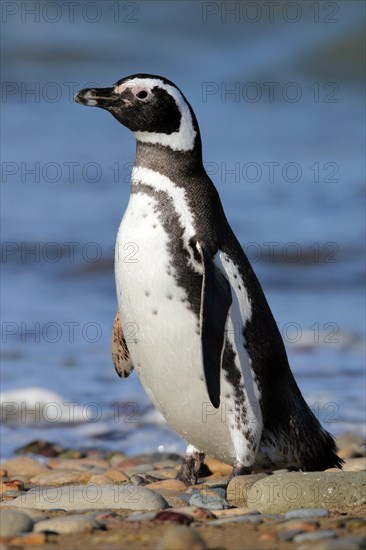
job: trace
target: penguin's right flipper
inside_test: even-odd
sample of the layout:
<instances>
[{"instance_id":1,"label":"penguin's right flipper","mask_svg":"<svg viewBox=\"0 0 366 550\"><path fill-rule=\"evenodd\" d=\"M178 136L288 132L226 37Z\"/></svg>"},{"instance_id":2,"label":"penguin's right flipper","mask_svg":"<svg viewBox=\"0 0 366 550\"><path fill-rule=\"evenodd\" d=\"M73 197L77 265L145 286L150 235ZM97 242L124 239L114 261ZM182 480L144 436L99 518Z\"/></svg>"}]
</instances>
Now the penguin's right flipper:
<instances>
[{"instance_id":1,"label":"penguin's right flipper","mask_svg":"<svg viewBox=\"0 0 366 550\"><path fill-rule=\"evenodd\" d=\"M203 267L203 278L201 296L200 325L204 373L207 389L212 405L217 409L220 405L220 386L221 368L225 343L225 329L227 320L228 312L232 302L230 284L224 275L215 265L212 256L203 244L197 242L197 248L201 256Z\"/></svg>"},{"instance_id":2,"label":"penguin's right flipper","mask_svg":"<svg viewBox=\"0 0 366 550\"><path fill-rule=\"evenodd\" d=\"M125 378L129 376L133 370L133 366L125 338L124 339L122 324L118 310L115 317L113 328L112 341L112 358L115 369L117 373L121 378Z\"/></svg>"}]
</instances>

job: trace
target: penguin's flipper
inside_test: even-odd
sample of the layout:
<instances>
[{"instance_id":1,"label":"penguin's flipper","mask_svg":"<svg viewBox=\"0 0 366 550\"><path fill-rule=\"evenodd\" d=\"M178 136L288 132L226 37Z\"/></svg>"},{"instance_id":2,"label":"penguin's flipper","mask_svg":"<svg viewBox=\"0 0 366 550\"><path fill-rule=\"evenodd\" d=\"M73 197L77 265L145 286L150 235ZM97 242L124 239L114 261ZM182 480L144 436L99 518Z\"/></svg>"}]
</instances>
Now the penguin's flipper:
<instances>
[{"instance_id":1,"label":"penguin's flipper","mask_svg":"<svg viewBox=\"0 0 366 550\"><path fill-rule=\"evenodd\" d=\"M129 376L133 370L133 366L127 345L124 337L122 325L120 317L118 310L115 317L113 328L112 341L112 358L115 369L117 373L121 378L125 378Z\"/></svg>"},{"instance_id":2,"label":"penguin's flipper","mask_svg":"<svg viewBox=\"0 0 366 550\"><path fill-rule=\"evenodd\" d=\"M232 300L230 284L226 278L222 273L214 264L212 256L202 243L197 243L197 248L201 256L203 267L203 277L201 295L200 324L203 362L205 380L207 389L212 405L217 409L220 405L220 378L223 353L225 345L225 330L228 313Z\"/></svg>"}]
</instances>

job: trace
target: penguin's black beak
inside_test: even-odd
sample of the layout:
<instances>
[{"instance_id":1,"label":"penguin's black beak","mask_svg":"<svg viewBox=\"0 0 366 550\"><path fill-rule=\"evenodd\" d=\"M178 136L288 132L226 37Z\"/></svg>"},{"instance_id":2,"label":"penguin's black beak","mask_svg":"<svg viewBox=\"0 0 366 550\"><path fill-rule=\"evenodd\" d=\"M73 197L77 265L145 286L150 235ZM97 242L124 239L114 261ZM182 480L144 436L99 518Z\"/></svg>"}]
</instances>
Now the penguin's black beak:
<instances>
[{"instance_id":1,"label":"penguin's black beak","mask_svg":"<svg viewBox=\"0 0 366 550\"><path fill-rule=\"evenodd\" d=\"M83 89L77 92L74 99L78 104L89 106L95 106L103 108L108 108L112 106L116 101L120 99L120 95L116 94L113 88L90 88L88 89Z\"/></svg>"}]
</instances>

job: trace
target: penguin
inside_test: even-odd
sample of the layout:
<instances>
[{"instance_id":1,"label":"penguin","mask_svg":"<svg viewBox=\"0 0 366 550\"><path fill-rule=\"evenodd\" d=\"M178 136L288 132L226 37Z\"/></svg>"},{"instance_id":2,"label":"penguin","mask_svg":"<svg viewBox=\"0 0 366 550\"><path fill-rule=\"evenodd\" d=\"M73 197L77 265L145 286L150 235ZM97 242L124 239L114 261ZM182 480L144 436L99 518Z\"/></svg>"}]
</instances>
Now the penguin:
<instances>
[{"instance_id":1,"label":"penguin","mask_svg":"<svg viewBox=\"0 0 366 550\"><path fill-rule=\"evenodd\" d=\"M113 330L112 355L117 374L125 378L135 369L148 395L169 424L189 443L178 477L187 484L196 484L206 454L233 466L231 477L250 474L255 468L287 468L292 470L319 471L333 467L342 468L342 460L337 456L334 438L320 424L305 401L291 371L283 341L258 279L227 219L217 191L203 165L200 129L193 109L179 88L168 79L156 75L136 74L120 79L113 87L81 89L75 96L76 103L101 108L111 113L118 122L132 131L136 139L136 156L131 178L130 199L119 228L116 242L115 271L118 308ZM135 251L133 259L123 258L124 246L132 243Z\"/></svg>"}]
</instances>

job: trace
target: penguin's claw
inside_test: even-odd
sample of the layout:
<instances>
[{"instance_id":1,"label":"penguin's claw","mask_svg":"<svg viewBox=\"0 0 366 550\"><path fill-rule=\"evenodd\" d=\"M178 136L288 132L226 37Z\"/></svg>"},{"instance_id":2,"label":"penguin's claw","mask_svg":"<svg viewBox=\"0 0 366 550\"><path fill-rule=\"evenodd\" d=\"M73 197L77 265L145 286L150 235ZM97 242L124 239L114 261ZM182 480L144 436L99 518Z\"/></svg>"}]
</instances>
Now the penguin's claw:
<instances>
[{"instance_id":1,"label":"penguin's claw","mask_svg":"<svg viewBox=\"0 0 366 550\"><path fill-rule=\"evenodd\" d=\"M177 479L183 482L188 485L195 485L200 475L200 471L204 461L205 453L196 452L190 455L186 455L179 471L177 475Z\"/></svg>"}]
</instances>

